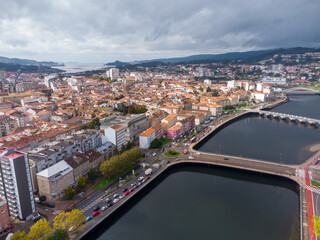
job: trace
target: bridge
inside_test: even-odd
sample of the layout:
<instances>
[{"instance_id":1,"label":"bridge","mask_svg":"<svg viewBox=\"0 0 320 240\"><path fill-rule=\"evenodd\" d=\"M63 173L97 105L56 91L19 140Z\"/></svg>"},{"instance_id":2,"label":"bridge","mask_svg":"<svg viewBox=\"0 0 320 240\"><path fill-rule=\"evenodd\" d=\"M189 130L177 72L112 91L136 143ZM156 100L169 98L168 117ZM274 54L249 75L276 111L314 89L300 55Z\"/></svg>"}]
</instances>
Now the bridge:
<instances>
[{"instance_id":1,"label":"bridge","mask_svg":"<svg viewBox=\"0 0 320 240\"><path fill-rule=\"evenodd\" d=\"M310 125L315 127L318 128L320 127L320 120L311 118L304 117L300 116L274 112L261 110L255 109L248 109L248 112L251 112L256 113L263 117L272 118L280 120L291 121L291 122L300 123L307 125L307 126Z\"/></svg>"},{"instance_id":2,"label":"bridge","mask_svg":"<svg viewBox=\"0 0 320 240\"><path fill-rule=\"evenodd\" d=\"M296 87L294 88L290 88L283 91L284 94L289 95L320 95L320 92L312 89L304 88L300 87Z\"/></svg>"}]
</instances>

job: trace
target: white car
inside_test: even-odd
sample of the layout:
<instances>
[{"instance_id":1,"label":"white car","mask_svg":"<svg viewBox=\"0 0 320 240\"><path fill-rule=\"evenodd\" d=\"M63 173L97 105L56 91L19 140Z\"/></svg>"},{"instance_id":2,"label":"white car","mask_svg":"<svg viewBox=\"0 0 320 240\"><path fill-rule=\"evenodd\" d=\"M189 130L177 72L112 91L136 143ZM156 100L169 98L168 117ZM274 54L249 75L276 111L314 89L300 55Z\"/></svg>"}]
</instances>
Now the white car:
<instances>
[{"instance_id":1,"label":"white car","mask_svg":"<svg viewBox=\"0 0 320 240\"><path fill-rule=\"evenodd\" d=\"M125 195L123 194L119 196L119 199L121 199L125 197Z\"/></svg>"},{"instance_id":2,"label":"white car","mask_svg":"<svg viewBox=\"0 0 320 240\"><path fill-rule=\"evenodd\" d=\"M107 208L107 206L103 206L101 209L101 211L105 211Z\"/></svg>"},{"instance_id":3,"label":"white car","mask_svg":"<svg viewBox=\"0 0 320 240\"><path fill-rule=\"evenodd\" d=\"M113 201L114 204L118 202L119 200L119 198L115 198Z\"/></svg>"},{"instance_id":4,"label":"white car","mask_svg":"<svg viewBox=\"0 0 320 240\"><path fill-rule=\"evenodd\" d=\"M195 158L193 156L189 156L189 159L192 160Z\"/></svg>"},{"instance_id":5,"label":"white car","mask_svg":"<svg viewBox=\"0 0 320 240\"><path fill-rule=\"evenodd\" d=\"M153 153L152 156L156 156L156 153Z\"/></svg>"},{"instance_id":6,"label":"white car","mask_svg":"<svg viewBox=\"0 0 320 240\"><path fill-rule=\"evenodd\" d=\"M197 155L200 155L200 152L196 152Z\"/></svg>"},{"instance_id":7,"label":"white car","mask_svg":"<svg viewBox=\"0 0 320 240\"><path fill-rule=\"evenodd\" d=\"M113 198L118 198L119 194L115 194L114 193Z\"/></svg>"},{"instance_id":8,"label":"white car","mask_svg":"<svg viewBox=\"0 0 320 240\"><path fill-rule=\"evenodd\" d=\"M138 180L139 182L143 180L145 178L142 176L138 178Z\"/></svg>"}]
</instances>

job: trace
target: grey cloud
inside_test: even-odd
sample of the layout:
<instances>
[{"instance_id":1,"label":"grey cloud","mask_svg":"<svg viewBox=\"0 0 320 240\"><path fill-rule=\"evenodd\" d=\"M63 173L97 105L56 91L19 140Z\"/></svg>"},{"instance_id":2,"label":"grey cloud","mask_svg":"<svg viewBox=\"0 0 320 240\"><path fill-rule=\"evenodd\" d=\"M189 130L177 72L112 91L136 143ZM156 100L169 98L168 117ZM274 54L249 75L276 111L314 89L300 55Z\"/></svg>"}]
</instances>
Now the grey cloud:
<instances>
[{"instance_id":1,"label":"grey cloud","mask_svg":"<svg viewBox=\"0 0 320 240\"><path fill-rule=\"evenodd\" d=\"M200 0L138 0L95 0L91 1L81 0L57 0L53 1L33 0L2 0L0 4L0 9L6 9L0 15L0 52L7 52L8 47L12 47L12 54L16 56L20 54L33 52L35 56L41 56L56 60L83 61L96 58L96 62L103 62L117 59L126 60L134 60L139 58L168 57L199 53L215 53L233 50L263 49L278 47L309 46L320 46L320 31L318 27L320 20L320 2L316 0Z\"/></svg>"}]
</instances>

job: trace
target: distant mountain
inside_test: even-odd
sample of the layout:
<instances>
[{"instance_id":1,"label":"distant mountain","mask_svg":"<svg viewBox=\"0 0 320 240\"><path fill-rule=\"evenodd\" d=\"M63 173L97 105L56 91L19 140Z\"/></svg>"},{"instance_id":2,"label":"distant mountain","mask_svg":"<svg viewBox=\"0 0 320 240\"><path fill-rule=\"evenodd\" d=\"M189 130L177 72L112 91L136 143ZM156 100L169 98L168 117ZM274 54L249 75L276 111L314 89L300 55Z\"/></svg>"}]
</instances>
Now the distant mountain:
<instances>
[{"instance_id":1,"label":"distant mountain","mask_svg":"<svg viewBox=\"0 0 320 240\"><path fill-rule=\"evenodd\" d=\"M118 67L123 66L130 65L130 63L124 62L123 62L116 60L117 61L105 64L107 66Z\"/></svg>"},{"instance_id":2,"label":"distant mountain","mask_svg":"<svg viewBox=\"0 0 320 240\"><path fill-rule=\"evenodd\" d=\"M4 63L0 62L0 71L5 70L3 71L10 72L14 72L33 73L59 73L63 72L62 70L43 65L27 65L8 63Z\"/></svg>"},{"instance_id":3,"label":"distant mountain","mask_svg":"<svg viewBox=\"0 0 320 240\"><path fill-rule=\"evenodd\" d=\"M233 52L221 54L206 54L194 55L185 57L173 58L166 58L160 59L144 60L136 61L128 63L117 61L111 63L105 64L110 66L121 67L131 65L140 65L144 66L146 64L151 66L152 65L160 63L171 64L185 64L208 63L213 62L224 61L243 60L244 63L249 63L254 64L258 62L269 58L277 54L294 54L310 52L315 51L320 51L320 49L313 48L309 48L295 47L297 48L279 49L259 50L255 51L239 52Z\"/></svg>"},{"instance_id":4,"label":"distant mountain","mask_svg":"<svg viewBox=\"0 0 320 240\"><path fill-rule=\"evenodd\" d=\"M56 62L46 61L38 62L38 61L26 59L13 58L1 57L0 55L0 63L11 64L27 65L42 66L61 66L61 64L55 63Z\"/></svg>"}]
</instances>

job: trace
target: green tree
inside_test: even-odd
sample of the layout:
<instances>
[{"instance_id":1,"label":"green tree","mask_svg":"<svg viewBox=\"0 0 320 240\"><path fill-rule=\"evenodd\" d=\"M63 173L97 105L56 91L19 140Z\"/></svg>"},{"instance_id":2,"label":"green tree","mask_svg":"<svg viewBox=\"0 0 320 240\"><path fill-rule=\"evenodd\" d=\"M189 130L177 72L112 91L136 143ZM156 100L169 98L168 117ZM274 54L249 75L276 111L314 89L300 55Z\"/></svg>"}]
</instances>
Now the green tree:
<instances>
[{"instance_id":1,"label":"green tree","mask_svg":"<svg viewBox=\"0 0 320 240\"><path fill-rule=\"evenodd\" d=\"M201 87L199 87L199 91L203 92L203 88Z\"/></svg>"},{"instance_id":2,"label":"green tree","mask_svg":"<svg viewBox=\"0 0 320 240\"><path fill-rule=\"evenodd\" d=\"M231 105L228 105L224 106L223 110L226 111L231 112L229 111L233 111L237 108L235 106Z\"/></svg>"},{"instance_id":3,"label":"green tree","mask_svg":"<svg viewBox=\"0 0 320 240\"><path fill-rule=\"evenodd\" d=\"M314 229L315 233L319 238L320 236L320 217L314 216L313 217Z\"/></svg>"},{"instance_id":4,"label":"green tree","mask_svg":"<svg viewBox=\"0 0 320 240\"><path fill-rule=\"evenodd\" d=\"M162 142L158 139L156 138L151 142L150 147L151 148L160 148L162 146Z\"/></svg>"},{"instance_id":5,"label":"green tree","mask_svg":"<svg viewBox=\"0 0 320 240\"><path fill-rule=\"evenodd\" d=\"M88 173L88 178L92 181L94 181L96 178L97 177L96 174L95 170L92 168L91 168Z\"/></svg>"},{"instance_id":6,"label":"green tree","mask_svg":"<svg viewBox=\"0 0 320 240\"><path fill-rule=\"evenodd\" d=\"M46 196L45 195L41 195L39 198L40 202L45 202L46 200Z\"/></svg>"},{"instance_id":7,"label":"green tree","mask_svg":"<svg viewBox=\"0 0 320 240\"><path fill-rule=\"evenodd\" d=\"M129 141L126 146L126 150L128 150L132 149L132 143Z\"/></svg>"},{"instance_id":8,"label":"green tree","mask_svg":"<svg viewBox=\"0 0 320 240\"><path fill-rule=\"evenodd\" d=\"M32 226L28 235L31 240L45 240L51 236L52 234L52 229L49 225L49 222L45 219L40 219Z\"/></svg>"},{"instance_id":9,"label":"green tree","mask_svg":"<svg viewBox=\"0 0 320 240\"><path fill-rule=\"evenodd\" d=\"M68 232L66 230L62 229L56 229L54 232L53 236L49 237L48 240L67 240L69 239Z\"/></svg>"},{"instance_id":10,"label":"green tree","mask_svg":"<svg viewBox=\"0 0 320 240\"><path fill-rule=\"evenodd\" d=\"M78 183L78 187L82 189L86 187L86 178L82 176L80 176L79 179Z\"/></svg>"},{"instance_id":11,"label":"green tree","mask_svg":"<svg viewBox=\"0 0 320 240\"><path fill-rule=\"evenodd\" d=\"M28 235L23 231L22 232L19 230L17 231L16 231L10 239L13 240L28 240L30 239Z\"/></svg>"},{"instance_id":12,"label":"green tree","mask_svg":"<svg viewBox=\"0 0 320 240\"><path fill-rule=\"evenodd\" d=\"M215 89L213 89L212 92L212 96L214 97L219 96L219 90Z\"/></svg>"},{"instance_id":13,"label":"green tree","mask_svg":"<svg viewBox=\"0 0 320 240\"><path fill-rule=\"evenodd\" d=\"M212 91L210 87L207 87L206 91L209 92L211 92Z\"/></svg>"},{"instance_id":14,"label":"green tree","mask_svg":"<svg viewBox=\"0 0 320 240\"><path fill-rule=\"evenodd\" d=\"M74 198L75 194L76 194L75 189L74 189L71 187L69 187L69 188L65 190L65 195L66 199L69 199L70 200Z\"/></svg>"}]
</instances>

